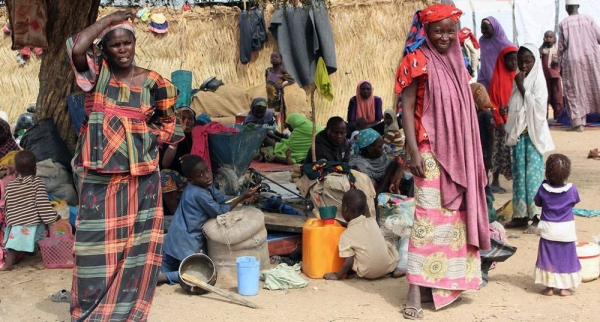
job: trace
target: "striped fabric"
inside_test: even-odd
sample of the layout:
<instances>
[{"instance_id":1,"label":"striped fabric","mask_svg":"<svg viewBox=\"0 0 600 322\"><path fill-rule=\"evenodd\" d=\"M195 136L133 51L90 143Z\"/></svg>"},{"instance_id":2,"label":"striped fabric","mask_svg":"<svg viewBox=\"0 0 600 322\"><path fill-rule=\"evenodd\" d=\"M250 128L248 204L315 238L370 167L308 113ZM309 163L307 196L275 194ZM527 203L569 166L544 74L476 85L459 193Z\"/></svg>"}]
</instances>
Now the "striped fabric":
<instances>
[{"instance_id":1,"label":"striped fabric","mask_svg":"<svg viewBox=\"0 0 600 322\"><path fill-rule=\"evenodd\" d=\"M55 222L58 218L57 212L53 210L47 195L46 188L42 180L36 176L31 176L19 177L7 184L5 196L5 208L7 225L14 226L34 225L42 223L49 224Z\"/></svg>"},{"instance_id":2,"label":"striped fabric","mask_svg":"<svg viewBox=\"0 0 600 322\"><path fill-rule=\"evenodd\" d=\"M80 194L80 203L74 249L76 266L73 275L71 313L73 321L147 321L161 264L163 235L162 228L163 213L158 165L158 143L175 144L184 138L183 131L175 116L173 107L177 99L177 89L168 81L155 72L149 70L147 78L141 87L128 86L117 81L112 77L108 63L90 49L88 53L88 71L79 74L74 68L78 85L86 93L85 104L87 119L82 127L76 151L76 163L85 168ZM77 35L67 41L67 52L72 64L72 49L77 40Z\"/></svg>"},{"instance_id":3,"label":"striped fabric","mask_svg":"<svg viewBox=\"0 0 600 322\"><path fill-rule=\"evenodd\" d=\"M77 84L86 93L85 106L88 121L82 126L76 152L76 164L103 173L129 173L133 175L142 175L149 174L158 169L158 155L157 142L172 144L179 142L184 136L181 126L177 124L173 106L177 100L177 90L174 85L154 71L149 71L149 75L141 87L131 87L117 81L111 75L108 63L90 49L88 53L88 72L78 73L75 68ZM73 46L77 40L77 35L67 40L67 52L70 59Z\"/></svg>"},{"instance_id":4,"label":"striped fabric","mask_svg":"<svg viewBox=\"0 0 600 322\"><path fill-rule=\"evenodd\" d=\"M72 291L71 313L74 321L145 321L149 313L162 260L163 233L162 229L163 213L159 175L157 171L145 176L132 176L124 174L106 175L86 169L83 179L79 213L76 225L77 229L75 237L75 263Z\"/></svg>"}]
</instances>

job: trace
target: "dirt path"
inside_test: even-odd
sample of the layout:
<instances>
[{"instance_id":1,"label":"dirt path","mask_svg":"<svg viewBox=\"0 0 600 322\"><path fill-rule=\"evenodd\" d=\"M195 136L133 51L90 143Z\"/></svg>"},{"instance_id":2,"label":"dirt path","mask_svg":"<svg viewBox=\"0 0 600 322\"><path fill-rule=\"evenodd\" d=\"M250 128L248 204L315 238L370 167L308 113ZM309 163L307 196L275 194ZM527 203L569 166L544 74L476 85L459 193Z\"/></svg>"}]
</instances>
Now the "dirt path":
<instances>
[{"instance_id":1,"label":"dirt path","mask_svg":"<svg viewBox=\"0 0 600 322\"><path fill-rule=\"evenodd\" d=\"M149 321L362 321L403 321L398 309L406 297L407 285L405 279L384 279L376 281L358 280L335 281L311 280L305 289L282 291L261 290L259 295L248 299L262 306L262 310L254 310L229 303L215 295L194 296L184 295L178 286L162 286L158 288ZM532 274L537 254L538 236L522 235L519 230L512 230L508 232L517 234L520 238L510 239L510 243L519 248L516 255L490 272L489 285L477 292L467 292L462 301L439 311L434 311L431 306L425 306L425 318L429 321L559 321L597 321L600 307L600 280L582 284L572 297L563 298L556 296L550 298L538 294L544 287L533 284ZM29 257L12 272L0 272L0 322L17 321L69 321L68 304L50 302L49 295L63 288L71 288L71 274L69 270L45 270L39 257ZM590 149L600 147L600 130L589 130L583 133L573 133L553 128L552 133L558 152L566 154L571 158L573 165L570 181L577 185L582 201L577 207L589 209L600 209L599 185L600 181L600 161L585 159ZM593 236L600 235L600 217L590 219L576 217L579 240L591 241ZM510 182L503 182L509 193L497 196L497 208L510 198Z\"/></svg>"}]
</instances>

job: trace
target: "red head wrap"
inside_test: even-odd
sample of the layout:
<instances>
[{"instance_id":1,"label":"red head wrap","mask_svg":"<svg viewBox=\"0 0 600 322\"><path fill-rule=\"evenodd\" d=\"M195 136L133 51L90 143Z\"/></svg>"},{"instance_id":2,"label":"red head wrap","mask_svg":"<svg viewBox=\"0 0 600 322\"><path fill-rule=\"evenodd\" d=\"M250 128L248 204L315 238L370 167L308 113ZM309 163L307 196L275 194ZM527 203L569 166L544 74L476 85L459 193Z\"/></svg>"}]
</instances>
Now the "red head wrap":
<instances>
[{"instance_id":1,"label":"red head wrap","mask_svg":"<svg viewBox=\"0 0 600 322\"><path fill-rule=\"evenodd\" d=\"M450 4L436 4L423 9L420 13L420 21L424 24L426 24L443 20L447 18L451 18L454 22L458 22L458 21L462 14L461 10Z\"/></svg>"}]
</instances>

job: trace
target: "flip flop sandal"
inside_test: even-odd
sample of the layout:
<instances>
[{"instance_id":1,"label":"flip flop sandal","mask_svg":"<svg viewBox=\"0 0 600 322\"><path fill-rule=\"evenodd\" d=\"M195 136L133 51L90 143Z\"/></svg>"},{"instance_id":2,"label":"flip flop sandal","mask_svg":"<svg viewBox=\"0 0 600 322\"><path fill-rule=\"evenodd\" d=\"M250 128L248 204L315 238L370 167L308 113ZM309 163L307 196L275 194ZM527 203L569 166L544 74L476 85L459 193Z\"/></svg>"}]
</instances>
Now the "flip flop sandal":
<instances>
[{"instance_id":1,"label":"flip flop sandal","mask_svg":"<svg viewBox=\"0 0 600 322\"><path fill-rule=\"evenodd\" d=\"M405 319L416 320L422 320L424 316L422 308L417 309L416 307L408 306L404 303L402 306L402 314Z\"/></svg>"},{"instance_id":2,"label":"flip flop sandal","mask_svg":"<svg viewBox=\"0 0 600 322\"><path fill-rule=\"evenodd\" d=\"M54 302L66 302L70 303L72 298L70 292L64 289L62 289L51 296L51 300Z\"/></svg>"}]
</instances>

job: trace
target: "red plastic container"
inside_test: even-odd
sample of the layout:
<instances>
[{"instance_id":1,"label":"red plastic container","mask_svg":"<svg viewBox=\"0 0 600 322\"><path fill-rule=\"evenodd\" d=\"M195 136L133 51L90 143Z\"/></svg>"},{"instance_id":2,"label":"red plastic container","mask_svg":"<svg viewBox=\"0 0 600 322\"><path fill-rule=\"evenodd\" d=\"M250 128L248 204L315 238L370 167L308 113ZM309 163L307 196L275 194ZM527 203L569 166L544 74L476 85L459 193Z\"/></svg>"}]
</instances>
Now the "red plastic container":
<instances>
[{"instance_id":1,"label":"red plastic container","mask_svg":"<svg viewBox=\"0 0 600 322\"><path fill-rule=\"evenodd\" d=\"M246 118L246 115L243 115L239 114L235 116L235 120L236 124L239 124L242 125Z\"/></svg>"},{"instance_id":2,"label":"red plastic container","mask_svg":"<svg viewBox=\"0 0 600 322\"><path fill-rule=\"evenodd\" d=\"M45 268L53 269L58 268L72 268L74 265L74 259L73 248L75 239L74 235L55 235L39 241L43 263Z\"/></svg>"},{"instance_id":3,"label":"red plastic container","mask_svg":"<svg viewBox=\"0 0 600 322\"><path fill-rule=\"evenodd\" d=\"M269 255L272 256L278 255L280 256L284 255L288 255L295 251L302 243L302 235L296 236L288 236L276 238L268 240L268 245Z\"/></svg>"}]
</instances>

